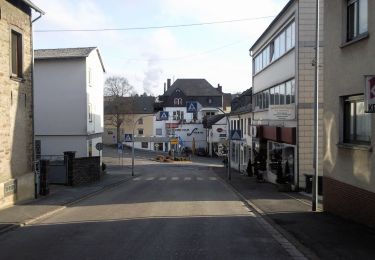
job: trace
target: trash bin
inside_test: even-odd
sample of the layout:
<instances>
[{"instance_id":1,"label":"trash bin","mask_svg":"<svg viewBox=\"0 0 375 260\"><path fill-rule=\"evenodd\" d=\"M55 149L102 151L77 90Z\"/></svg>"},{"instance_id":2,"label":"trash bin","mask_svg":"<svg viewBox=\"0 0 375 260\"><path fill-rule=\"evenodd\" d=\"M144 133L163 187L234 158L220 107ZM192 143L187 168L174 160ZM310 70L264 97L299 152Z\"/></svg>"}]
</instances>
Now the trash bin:
<instances>
[{"instance_id":1,"label":"trash bin","mask_svg":"<svg viewBox=\"0 0 375 260\"><path fill-rule=\"evenodd\" d=\"M305 192L308 193L312 193L313 177L312 175L308 174L304 174L305 178Z\"/></svg>"}]
</instances>

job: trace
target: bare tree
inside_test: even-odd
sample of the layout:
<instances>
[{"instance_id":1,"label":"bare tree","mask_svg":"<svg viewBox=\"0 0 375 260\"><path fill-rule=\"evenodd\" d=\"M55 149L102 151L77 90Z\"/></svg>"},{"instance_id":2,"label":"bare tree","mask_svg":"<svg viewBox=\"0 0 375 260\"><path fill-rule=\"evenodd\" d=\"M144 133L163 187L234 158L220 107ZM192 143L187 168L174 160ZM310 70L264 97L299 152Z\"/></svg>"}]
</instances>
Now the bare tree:
<instances>
[{"instance_id":1,"label":"bare tree","mask_svg":"<svg viewBox=\"0 0 375 260\"><path fill-rule=\"evenodd\" d=\"M106 102L107 102L106 106L108 110L108 115L110 116L111 124L116 127L117 135L117 143L121 142L120 141L120 129L124 121L124 113L127 109L124 100L124 98L133 94L133 86L130 85L128 81L125 77L117 76L111 76L106 79L105 84L104 93Z\"/></svg>"}]
</instances>

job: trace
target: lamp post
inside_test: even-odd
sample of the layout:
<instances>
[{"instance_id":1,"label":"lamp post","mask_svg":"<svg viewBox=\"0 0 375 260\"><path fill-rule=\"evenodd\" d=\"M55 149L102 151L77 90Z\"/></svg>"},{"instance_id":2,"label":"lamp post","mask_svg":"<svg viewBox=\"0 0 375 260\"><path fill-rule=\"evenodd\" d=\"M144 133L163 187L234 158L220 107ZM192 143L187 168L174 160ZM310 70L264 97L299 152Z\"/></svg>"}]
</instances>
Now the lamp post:
<instances>
[{"instance_id":1,"label":"lamp post","mask_svg":"<svg viewBox=\"0 0 375 260\"><path fill-rule=\"evenodd\" d=\"M230 158L231 145L230 138L230 130L229 114L226 114L220 107L215 108L222 112L225 116L227 121L228 128L227 135L228 146L227 159L227 176L228 180L231 180L231 175Z\"/></svg>"},{"instance_id":2,"label":"lamp post","mask_svg":"<svg viewBox=\"0 0 375 260\"><path fill-rule=\"evenodd\" d=\"M314 155L313 166L314 170L312 195L312 211L317 211L318 199L318 186L319 158L318 160L319 153L318 149L319 139L319 47L320 43L319 34L320 28L319 24L320 16L320 12L319 8L320 8L319 0L316 0L316 37L315 60L315 75L314 98L314 149L313 151Z\"/></svg>"}]
</instances>

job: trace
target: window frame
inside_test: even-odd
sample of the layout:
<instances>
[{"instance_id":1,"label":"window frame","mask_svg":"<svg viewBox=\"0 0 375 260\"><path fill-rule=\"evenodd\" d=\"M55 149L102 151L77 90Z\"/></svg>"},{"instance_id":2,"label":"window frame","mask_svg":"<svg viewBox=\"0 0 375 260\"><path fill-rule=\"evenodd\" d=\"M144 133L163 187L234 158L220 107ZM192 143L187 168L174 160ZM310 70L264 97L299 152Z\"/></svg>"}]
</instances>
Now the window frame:
<instances>
[{"instance_id":1,"label":"window frame","mask_svg":"<svg viewBox=\"0 0 375 260\"><path fill-rule=\"evenodd\" d=\"M143 128L139 128L137 129L138 135L144 135L144 129Z\"/></svg>"},{"instance_id":2,"label":"window frame","mask_svg":"<svg viewBox=\"0 0 375 260\"><path fill-rule=\"evenodd\" d=\"M22 79L23 77L23 68L24 58L23 39L23 35L20 31L13 28L11 28L10 31L10 74L11 78L16 79ZM16 45L16 49L12 48L14 47L14 38L12 37L16 37L17 40ZM14 58L16 61L16 68L14 68ZM14 55L14 51L15 49L15 53ZM16 71L13 70L16 69Z\"/></svg>"},{"instance_id":3,"label":"window frame","mask_svg":"<svg viewBox=\"0 0 375 260\"><path fill-rule=\"evenodd\" d=\"M363 115L369 117L370 123L369 121L370 126L369 133L369 141L359 140L358 141L357 125L358 117L357 108L357 104L361 102L364 103L364 95L359 94L355 95L345 96L341 97L342 107L342 141L344 144L361 145L370 145L372 141L371 138L371 132L372 128L371 121L371 114L363 112ZM352 118L351 110L351 105L354 104L354 116ZM351 125L353 123L353 128L351 132ZM354 121L354 122L351 121L351 117Z\"/></svg>"},{"instance_id":4,"label":"window frame","mask_svg":"<svg viewBox=\"0 0 375 260\"><path fill-rule=\"evenodd\" d=\"M368 34L368 19L369 21L368 12L368 0L347 0L346 3L345 10L346 8L346 18L345 38L345 42L351 42L361 38L366 35ZM365 24L365 28L362 32L361 30L361 18L365 15L366 22ZM365 1L366 3L366 8L365 13L360 11L362 6L361 6ZM352 11L351 13L351 8L353 8L353 17L351 17Z\"/></svg>"}]
</instances>

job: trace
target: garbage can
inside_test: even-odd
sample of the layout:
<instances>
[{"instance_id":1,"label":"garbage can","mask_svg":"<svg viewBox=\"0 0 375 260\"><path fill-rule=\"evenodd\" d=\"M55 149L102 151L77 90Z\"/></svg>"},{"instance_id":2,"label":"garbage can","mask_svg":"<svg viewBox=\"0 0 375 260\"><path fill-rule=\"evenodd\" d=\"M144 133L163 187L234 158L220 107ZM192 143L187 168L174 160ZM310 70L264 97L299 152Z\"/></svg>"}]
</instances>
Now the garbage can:
<instances>
[{"instance_id":1,"label":"garbage can","mask_svg":"<svg viewBox=\"0 0 375 260\"><path fill-rule=\"evenodd\" d=\"M308 174L304 174L305 178L305 192L308 193L312 193L313 177L312 175Z\"/></svg>"}]
</instances>

